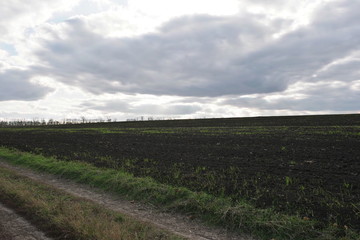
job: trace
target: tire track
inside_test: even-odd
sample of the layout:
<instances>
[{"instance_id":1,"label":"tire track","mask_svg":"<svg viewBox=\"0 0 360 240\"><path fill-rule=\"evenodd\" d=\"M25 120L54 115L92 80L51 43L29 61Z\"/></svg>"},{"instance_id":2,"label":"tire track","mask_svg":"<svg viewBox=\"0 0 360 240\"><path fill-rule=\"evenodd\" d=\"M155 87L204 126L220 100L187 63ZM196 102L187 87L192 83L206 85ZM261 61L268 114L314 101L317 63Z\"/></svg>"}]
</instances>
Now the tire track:
<instances>
[{"instance_id":1,"label":"tire track","mask_svg":"<svg viewBox=\"0 0 360 240\"><path fill-rule=\"evenodd\" d=\"M0 239L5 240L53 240L45 236L45 233L39 230L25 219L17 214L12 210L0 203Z\"/></svg>"}]
</instances>

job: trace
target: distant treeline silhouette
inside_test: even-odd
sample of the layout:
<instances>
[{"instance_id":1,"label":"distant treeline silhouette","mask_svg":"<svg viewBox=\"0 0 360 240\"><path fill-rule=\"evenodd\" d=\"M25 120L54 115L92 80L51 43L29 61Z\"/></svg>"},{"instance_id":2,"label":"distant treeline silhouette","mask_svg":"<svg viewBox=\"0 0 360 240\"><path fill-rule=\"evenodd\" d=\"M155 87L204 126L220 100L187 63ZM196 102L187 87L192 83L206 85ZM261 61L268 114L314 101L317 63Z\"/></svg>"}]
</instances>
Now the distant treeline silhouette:
<instances>
[{"instance_id":1,"label":"distant treeline silhouette","mask_svg":"<svg viewBox=\"0 0 360 240\"><path fill-rule=\"evenodd\" d=\"M0 127L9 127L30 126L39 126L52 125L73 124L91 123L104 122L112 122L112 119L108 118L109 119L88 119L81 117L83 118L77 119L71 119L55 120L51 119L47 120L44 119L40 120L11 120L7 121L7 120L0 121Z\"/></svg>"},{"instance_id":2,"label":"distant treeline silhouette","mask_svg":"<svg viewBox=\"0 0 360 240\"><path fill-rule=\"evenodd\" d=\"M34 126L59 125L72 124L96 123L111 122L115 122L118 120L116 119L107 118L105 119L101 118L93 119L88 119L84 117L82 117L78 119L77 118L71 119L56 120L52 119L44 120L46 119L37 120L39 119L29 120L24 119L8 120L4 120L0 121L0 127L13 127ZM134 118L126 119L126 121L146 121L167 120L175 120L172 118L163 118L159 117L155 118L156 117L147 117L142 116Z\"/></svg>"}]
</instances>

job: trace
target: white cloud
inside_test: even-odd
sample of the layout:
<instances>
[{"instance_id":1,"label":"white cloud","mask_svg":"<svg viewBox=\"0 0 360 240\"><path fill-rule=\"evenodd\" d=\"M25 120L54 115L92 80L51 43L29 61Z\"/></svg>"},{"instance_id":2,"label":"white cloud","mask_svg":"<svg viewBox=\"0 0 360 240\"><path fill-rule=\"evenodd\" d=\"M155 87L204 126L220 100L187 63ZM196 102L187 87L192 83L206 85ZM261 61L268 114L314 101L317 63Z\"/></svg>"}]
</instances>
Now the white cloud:
<instances>
[{"instance_id":1,"label":"white cloud","mask_svg":"<svg viewBox=\"0 0 360 240\"><path fill-rule=\"evenodd\" d=\"M129 8L133 9L156 18L165 18L167 19L184 15L197 14L222 15L232 15L238 12L238 0L214 0L210 1L204 0L186 0L178 1L156 0L151 1L143 0L131 0L128 4Z\"/></svg>"},{"instance_id":2,"label":"white cloud","mask_svg":"<svg viewBox=\"0 0 360 240\"><path fill-rule=\"evenodd\" d=\"M0 1L0 41L8 42L9 43L13 43L14 39L18 38L27 30L33 28L49 19L55 12L67 10L77 4L78 0L70 1L54 0L50 1L36 0L26 1L28 0L13 0L9 1Z\"/></svg>"}]
</instances>

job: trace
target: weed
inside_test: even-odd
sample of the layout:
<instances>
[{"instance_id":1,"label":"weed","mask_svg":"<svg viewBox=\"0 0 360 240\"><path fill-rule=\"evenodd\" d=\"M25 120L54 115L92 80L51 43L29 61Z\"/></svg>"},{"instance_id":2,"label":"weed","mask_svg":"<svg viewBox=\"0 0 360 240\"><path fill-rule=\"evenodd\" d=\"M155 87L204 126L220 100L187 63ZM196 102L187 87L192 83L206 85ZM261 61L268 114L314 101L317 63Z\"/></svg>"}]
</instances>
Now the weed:
<instances>
[{"instance_id":1,"label":"weed","mask_svg":"<svg viewBox=\"0 0 360 240\"><path fill-rule=\"evenodd\" d=\"M285 176L285 182L286 186L288 186L292 184L293 183L293 179L291 177L287 176Z\"/></svg>"}]
</instances>

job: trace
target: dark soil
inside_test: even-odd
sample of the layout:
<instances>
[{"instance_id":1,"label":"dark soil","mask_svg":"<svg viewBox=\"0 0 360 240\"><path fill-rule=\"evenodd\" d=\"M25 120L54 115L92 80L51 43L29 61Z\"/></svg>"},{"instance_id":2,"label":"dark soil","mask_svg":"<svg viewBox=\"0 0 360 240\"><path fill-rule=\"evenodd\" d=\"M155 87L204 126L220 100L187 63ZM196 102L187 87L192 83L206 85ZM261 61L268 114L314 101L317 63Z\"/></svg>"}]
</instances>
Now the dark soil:
<instances>
[{"instance_id":1,"label":"dark soil","mask_svg":"<svg viewBox=\"0 0 360 240\"><path fill-rule=\"evenodd\" d=\"M98 166L121 168L140 176L150 176L162 182L189 187L194 190L202 190L217 195L229 196L236 200L246 198L260 207L274 206L278 210L311 218L315 218L325 223L336 223L351 226L356 229L360 229L360 115L331 115L325 116L246 118L160 121L68 125L27 129L8 129L0 130L0 145L11 147L55 157L61 160L79 160L93 163Z\"/></svg>"}]
</instances>

